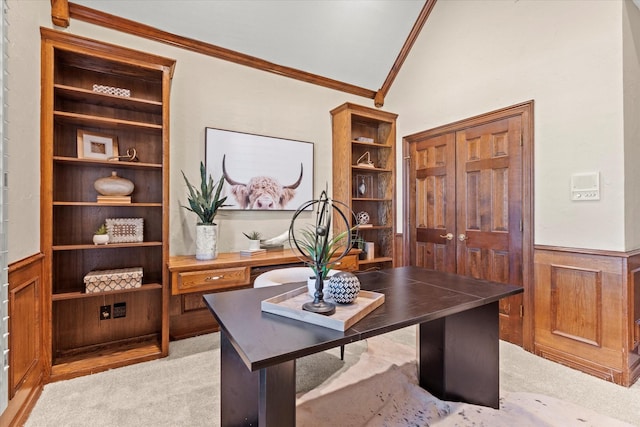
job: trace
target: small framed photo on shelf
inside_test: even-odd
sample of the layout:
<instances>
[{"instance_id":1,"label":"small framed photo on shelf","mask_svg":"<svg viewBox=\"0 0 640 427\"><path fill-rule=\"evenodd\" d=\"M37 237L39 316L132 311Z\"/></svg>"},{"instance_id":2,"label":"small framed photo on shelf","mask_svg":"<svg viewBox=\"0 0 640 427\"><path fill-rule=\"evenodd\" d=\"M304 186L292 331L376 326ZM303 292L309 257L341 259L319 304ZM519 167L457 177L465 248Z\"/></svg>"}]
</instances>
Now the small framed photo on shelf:
<instances>
[{"instance_id":1,"label":"small framed photo on shelf","mask_svg":"<svg viewBox=\"0 0 640 427\"><path fill-rule=\"evenodd\" d=\"M105 222L110 243L130 243L143 242L143 236L144 218L107 218Z\"/></svg>"},{"instance_id":2,"label":"small framed photo on shelf","mask_svg":"<svg viewBox=\"0 0 640 427\"><path fill-rule=\"evenodd\" d=\"M105 160L118 160L118 149L117 138L111 135L102 134L90 131L78 129L77 134L77 144L78 158L86 159Z\"/></svg>"},{"instance_id":3,"label":"small framed photo on shelf","mask_svg":"<svg viewBox=\"0 0 640 427\"><path fill-rule=\"evenodd\" d=\"M354 198L373 198L373 179L371 175L355 175L354 192Z\"/></svg>"}]
</instances>

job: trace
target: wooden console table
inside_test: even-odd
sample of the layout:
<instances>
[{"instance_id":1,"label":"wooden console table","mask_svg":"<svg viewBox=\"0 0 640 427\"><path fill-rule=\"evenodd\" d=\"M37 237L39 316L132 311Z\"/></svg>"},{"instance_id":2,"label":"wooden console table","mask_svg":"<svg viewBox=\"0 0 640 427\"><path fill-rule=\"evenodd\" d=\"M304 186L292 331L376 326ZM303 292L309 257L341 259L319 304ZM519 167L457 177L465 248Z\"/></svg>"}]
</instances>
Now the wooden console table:
<instances>
[{"instance_id":1,"label":"wooden console table","mask_svg":"<svg viewBox=\"0 0 640 427\"><path fill-rule=\"evenodd\" d=\"M170 326L169 331L171 339L178 339L218 331L218 325L206 308L202 298L204 294L252 287L254 281L257 276L269 270L304 265L292 250L285 249L278 251L269 251L263 255L243 256L238 252L228 253L220 253L216 259L204 261L196 260L194 256L171 256L168 263L171 285L170 314ZM353 250L338 263L334 268L345 271L357 271L359 267L358 260L359 250Z\"/></svg>"}]
</instances>

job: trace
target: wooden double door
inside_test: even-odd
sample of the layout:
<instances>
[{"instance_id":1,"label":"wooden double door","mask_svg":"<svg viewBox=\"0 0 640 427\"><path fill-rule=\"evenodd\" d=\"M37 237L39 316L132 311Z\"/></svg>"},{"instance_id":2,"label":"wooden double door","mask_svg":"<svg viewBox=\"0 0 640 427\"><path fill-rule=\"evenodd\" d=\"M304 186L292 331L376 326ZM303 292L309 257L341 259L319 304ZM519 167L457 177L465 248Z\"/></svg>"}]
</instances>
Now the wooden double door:
<instances>
[{"instance_id":1,"label":"wooden double door","mask_svg":"<svg viewBox=\"0 0 640 427\"><path fill-rule=\"evenodd\" d=\"M511 108L405 137L405 186L407 190L405 206L409 221L404 234L409 236L407 251L410 265L500 282L524 286L524 244L529 240L524 237L525 224L530 229L531 215L525 215L530 199L525 190L532 184L526 177L524 157L524 141L528 136L529 116L523 118L520 108L515 115ZM523 319L524 307L523 294L500 300L500 337L523 347Z\"/></svg>"}]
</instances>

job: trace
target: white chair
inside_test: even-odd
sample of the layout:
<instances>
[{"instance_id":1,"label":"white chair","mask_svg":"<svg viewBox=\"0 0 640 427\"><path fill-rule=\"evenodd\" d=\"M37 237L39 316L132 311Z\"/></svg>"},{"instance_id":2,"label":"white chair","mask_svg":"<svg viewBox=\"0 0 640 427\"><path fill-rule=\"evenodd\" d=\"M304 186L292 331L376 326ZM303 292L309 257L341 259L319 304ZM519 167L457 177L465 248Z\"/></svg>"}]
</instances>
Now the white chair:
<instances>
[{"instance_id":1,"label":"white chair","mask_svg":"<svg viewBox=\"0 0 640 427\"><path fill-rule=\"evenodd\" d=\"M310 267L290 267L288 268L276 269L265 272L257 276L253 283L254 288L282 285L287 283L304 282L306 285L308 278L316 276ZM341 360L344 360L344 345L342 345L340 349L340 356ZM330 270L328 274L329 277L339 271L336 270Z\"/></svg>"},{"instance_id":2,"label":"white chair","mask_svg":"<svg viewBox=\"0 0 640 427\"><path fill-rule=\"evenodd\" d=\"M256 277L253 285L255 288L279 285L287 283L304 282L306 285L308 278L315 276L313 270L309 267L291 267L289 268L275 269L263 273Z\"/></svg>"}]
</instances>

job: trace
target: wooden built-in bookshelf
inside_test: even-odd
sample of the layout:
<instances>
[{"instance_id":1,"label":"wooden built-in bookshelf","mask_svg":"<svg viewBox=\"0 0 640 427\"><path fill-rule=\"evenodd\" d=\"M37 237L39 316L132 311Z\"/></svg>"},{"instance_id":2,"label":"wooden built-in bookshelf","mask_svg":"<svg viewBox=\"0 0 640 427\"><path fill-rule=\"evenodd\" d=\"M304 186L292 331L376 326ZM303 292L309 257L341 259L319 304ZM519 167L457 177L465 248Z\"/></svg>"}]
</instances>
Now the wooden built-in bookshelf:
<instances>
[{"instance_id":1,"label":"wooden built-in bookshelf","mask_svg":"<svg viewBox=\"0 0 640 427\"><path fill-rule=\"evenodd\" d=\"M168 355L168 315L169 283L166 267L168 259L169 141L169 88L176 61L48 29L41 28L42 50L41 145L41 245L44 254L43 319L46 381L69 378ZM87 294L83 278L90 271L143 267L142 287ZM92 244L93 233L108 218L140 218L144 219L143 242ZM137 152L136 159L86 158L80 155L78 145L79 131L112 137L121 157L131 148ZM129 203L99 203L94 185L95 180L111 175L113 171L136 184ZM102 319L99 314L105 305L113 309L117 303L126 305L124 317ZM94 85L129 90L127 95L100 92Z\"/></svg>"}]
</instances>

